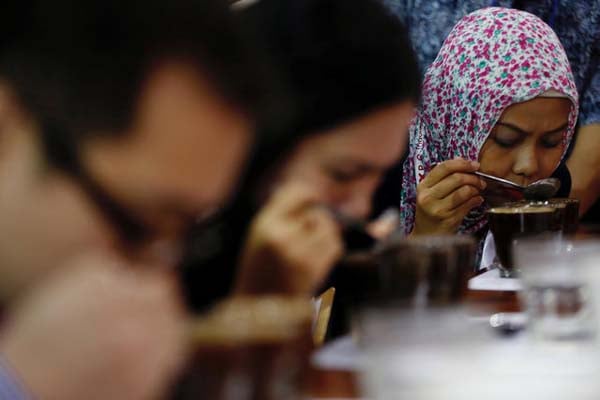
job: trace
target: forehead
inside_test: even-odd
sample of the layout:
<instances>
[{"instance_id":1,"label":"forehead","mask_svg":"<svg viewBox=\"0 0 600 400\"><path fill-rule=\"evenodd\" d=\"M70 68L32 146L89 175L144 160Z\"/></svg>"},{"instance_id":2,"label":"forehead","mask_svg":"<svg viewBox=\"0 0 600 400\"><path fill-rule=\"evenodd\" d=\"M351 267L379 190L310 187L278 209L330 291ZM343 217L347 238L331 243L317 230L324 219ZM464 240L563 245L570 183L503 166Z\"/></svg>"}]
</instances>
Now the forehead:
<instances>
[{"instance_id":1,"label":"forehead","mask_svg":"<svg viewBox=\"0 0 600 400\"><path fill-rule=\"evenodd\" d=\"M567 123L572 106L572 102L566 98L550 98L539 97L525 102L514 104L508 107L502 114L499 121L515 125L527 132L541 132L553 130Z\"/></svg>"},{"instance_id":2,"label":"forehead","mask_svg":"<svg viewBox=\"0 0 600 400\"><path fill-rule=\"evenodd\" d=\"M404 150L407 140L407 127L413 112L413 105L410 101L376 111L347 123L312 136L301 143L301 148L312 151L324 157L337 157L367 162L372 164L386 166L396 161Z\"/></svg>"}]
</instances>

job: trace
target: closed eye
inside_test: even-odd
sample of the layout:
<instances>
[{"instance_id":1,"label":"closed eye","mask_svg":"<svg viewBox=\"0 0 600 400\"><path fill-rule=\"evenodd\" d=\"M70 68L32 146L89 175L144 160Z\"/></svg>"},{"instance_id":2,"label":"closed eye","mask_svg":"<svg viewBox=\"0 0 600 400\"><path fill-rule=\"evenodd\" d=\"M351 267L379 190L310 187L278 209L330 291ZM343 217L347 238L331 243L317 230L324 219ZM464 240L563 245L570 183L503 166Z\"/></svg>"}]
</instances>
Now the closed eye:
<instances>
[{"instance_id":1,"label":"closed eye","mask_svg":"<svg viewBox=\"0 0 600 400\"><path fill-rule=\"evenodd\" d=\"M562 145L563 141L563 132L557 132L555 133L547 134L542 137L541 141L541 145L545 148L549 148L549 149L558 147L558 146Z\"/></svg>"},{"instance_id":2,"label":"closed eye","mask_svg":"<svg viewBox=\"0 0 600 400\"><path fill-rule=\"evenodd\" d=\"M329 169L328 172L329 176L334 180L340 183L345 183L350 182L356 179L360 178L361 173L354 171L345 171L333 169Z\"/></svg>"},{"instance_id":3,"label":"closed eye","mask_svg":"<svg viewBox=\"0 0 600 400\"><path fill-rule=\"evenodd\" d=\"M521 141L521 139L513 140L515 139L507 139L498 137L494 137L493 139L496 144L503 148L512 148L518 145Z\"/></svg>"},{"instance_id":4,"label":"closed eye","mask_svg":"<svg viewBox=\"0 0 600 400\"><path fill-rule=\"evenodd\" d=\"M347 183L364 178L365 176L369 176L374 174L378 174L385 171L386 167L364 162L339 161L329 164L331 165L322 165L325 172L330 178L339 183Z\"/></svg>"},{"instance_id":5,"label":"closed eye","mask_svg":"<svg viewBox=\"0 0 600 400\"><path fill-rule=\"evenodd\" d=\"M525 135L510 128L502 126L494 132L494 134L492 138L497 145L504 148L511 148L516 146L520 144L524 139Z\"/></svg>"}]
</instances>

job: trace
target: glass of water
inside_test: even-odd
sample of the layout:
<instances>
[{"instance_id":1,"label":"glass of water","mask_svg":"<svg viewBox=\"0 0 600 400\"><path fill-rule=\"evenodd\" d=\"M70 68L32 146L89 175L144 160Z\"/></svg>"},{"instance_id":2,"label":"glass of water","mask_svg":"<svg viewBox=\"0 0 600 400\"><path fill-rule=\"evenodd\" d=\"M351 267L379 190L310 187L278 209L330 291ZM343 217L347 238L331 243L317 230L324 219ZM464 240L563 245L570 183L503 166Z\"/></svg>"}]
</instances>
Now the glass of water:
<instances>
[{"instance_id":1,"label":"glass of water","mask_svg":"<svg viewBox=\"0 0 600 400\"><path fill-rule=\"evenodd\" d=\"M597 285L596 280L590 272L590 260L600 260L600 242L568 240L557 236L549 237L541 237L519 240L514 243L515 264L521 270L524 289L521 294L521 299L524 304L530 324L530 331L535 339L561 341L586 340L595 338L597 330L597 315L594 296L599 294L593 289Z\"/></svg>"},{"instance_id":2,"label":"glass of water","mask_svg":"<svg viewBox=\"0 0 600 400\"><path fill-rule=\"evenodd\" d=\"M461 308L447 307L421 309L397 308L392 307L385 309L363 309L358 318L358 339L363 357L362 371L359 381L366 398L381 400L409 399L414 400L436 399L470 399L466 394L472 390L468 385L468 378L474 375L480 368L480 346L488 341L489 330L482 323L470 321Z\"/></svg>"}]
</instances>

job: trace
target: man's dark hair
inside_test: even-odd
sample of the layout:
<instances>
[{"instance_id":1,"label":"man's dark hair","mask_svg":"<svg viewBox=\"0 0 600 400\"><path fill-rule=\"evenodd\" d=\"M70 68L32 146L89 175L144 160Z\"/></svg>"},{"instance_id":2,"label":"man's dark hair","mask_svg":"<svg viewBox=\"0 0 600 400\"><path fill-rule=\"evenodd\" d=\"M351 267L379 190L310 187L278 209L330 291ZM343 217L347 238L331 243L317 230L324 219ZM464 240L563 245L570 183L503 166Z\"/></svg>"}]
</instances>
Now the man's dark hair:
<instances>
[{"instance_id":1,"label":"man's dark hair","mask_svg":"<svg viewBox=\"0 0 600 400\"><path fill-rule=\"evenodd\" d=\"M280 94L260 53L255 50L223 0L8 0L0 15L0 78L11 86L23 106L33 117L39 127L41 144L49 165L71 175L118 230L125 244L137 245L147 238L151 229L120 204L88 172L82 162L79 147L89 135L119 135L128 132L144 81L155 65L163 61L180 60L195 68L234 109L244 113L257 124L272 113L271 104L282 104Z\"/></svg>"},{"instance_id":2,"label":"man's dark hair","mask_svg":"<svg viewBox=\"0 0 600 400\"><path fill-rule=\"evenodd\" d=\"M361 116L374 110L404 100L418 101L420 93L420 73L406 30L398 19L389 13L379 0L261 0L242 11L246 21L255 27L262 38L269 53L287 76L298 106L298 111L294 130L297 135L322 130Z\"/></svg>"},{"instance_id":3,"label":"man's dark hair","mask_svg":"<svg viewBox=\"0 0 600 400\"><path fill-rule=\"evenodd\" d=\"M269 98L262 93L269 93L270 74L235 23L225 0L36 0L30 1L14 0L11 8L5 3L0 31L0 77L12 86L25 108L36 118L45 122L49 121L76 140L91 133L111 133L116 134L128 127L144 77L153 64L163 58L180 58L197 66L229 103L252 118L258 117L261 111L268 109Z\"/></svg>"}]
</instances>

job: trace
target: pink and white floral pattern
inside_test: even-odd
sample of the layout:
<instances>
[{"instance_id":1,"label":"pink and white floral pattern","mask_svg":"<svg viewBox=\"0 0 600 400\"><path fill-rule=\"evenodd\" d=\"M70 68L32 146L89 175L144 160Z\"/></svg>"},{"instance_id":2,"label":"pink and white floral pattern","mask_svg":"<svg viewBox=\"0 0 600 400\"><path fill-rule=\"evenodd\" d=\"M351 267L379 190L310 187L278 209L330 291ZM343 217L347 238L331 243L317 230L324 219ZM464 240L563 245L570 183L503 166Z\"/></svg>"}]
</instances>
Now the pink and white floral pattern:
<instances>
[{"instance_id":1,"label":"pink and white floral pattern","mask_svg":"<svg viewBox=\"0 0 600 400\"><path fill-rule=\"evenodd\" d=\"M565 145L570 143L575 129L578 111L578 95L569 63L563 47L553 30L539 18L526 12L512 9L493 7L479 10L464 17L454 28L445 41L437 57L426 73L424 81L422 103L410 127L410 150L404 165L401 200L401 213L407 234L413 229L416 200L416 186L437 163L457 157L473 160L478 160L480 150L504 110L510 105L532 99L550 90L556 91L568 97L573 103L569 120L569 127L564 136ZM474 233L485 225L482 208L471 211L458 230L462 233Z\"/></svg>"}]
</instances>

